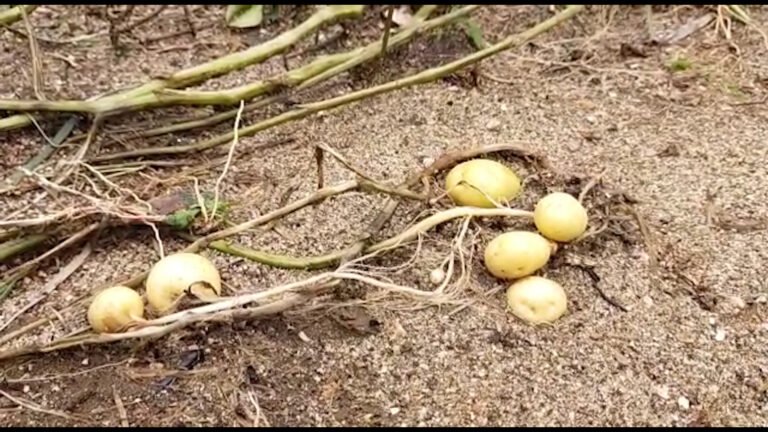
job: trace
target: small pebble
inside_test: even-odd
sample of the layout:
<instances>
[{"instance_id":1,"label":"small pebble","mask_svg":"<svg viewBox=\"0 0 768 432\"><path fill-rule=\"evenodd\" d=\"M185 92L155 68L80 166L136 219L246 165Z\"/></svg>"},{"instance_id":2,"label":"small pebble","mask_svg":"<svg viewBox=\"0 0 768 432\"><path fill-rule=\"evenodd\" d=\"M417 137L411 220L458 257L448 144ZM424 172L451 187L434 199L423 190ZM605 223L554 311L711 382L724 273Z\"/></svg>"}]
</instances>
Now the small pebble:
<instances>
[{"instance_id":1,"label":"small pebble","mask_svg":"<svg viewBox=\"0 0 768 432\"><path fill-rule=\"evenodd\" d=\"M486 129L490 131L495 131L499 130L501 126L501 122L497 119L490 119L486 125Z\"/></svg>"},{"instance_id":2,"label":"small pebble","mask_svg":"<svg viewBox=\"0 0 768 432\"><path fill-rule=\"evenodd\" d=\"M29 385L24 385L23 390L24 393L29 393L30 391L31 390Z\"/></svg>"},{"instance_id":3,"label":"small pebble","mask_svg":"<svg viewBox=\"0 0 768 432\"><path fill-rule=\"evenodd\" d=\"M398 407L394 407L390 409L391 416L392 415L397 415L400 411L401 409Z\"/></svg>"},{"instance_id":4,"label":"small pebble","mask_svg":"<svg viewBox=\"0 0 768 432\"><path fill-rule=\"evenodd\" d=\"M680 398L679 396L678 403L679 407L683 410L688 410L690 407L690 402L686 397L682 396Z\"/></svg>"},{"instance_id":5,"label":"small pebble","mask_svg":"<svg viewBox=\"0 0 768 432\"><path fill-rule=\"evenodd\" d=\"M654 305L653 299L649 296L648 297L647 295L643 297L642 300L646 306L650 306L649 307Z\"/></svg>"},{"instance_id":6,"label":"small pebble","mask_svg":"<svg viewBox=\"0 0 768 432\"><path fill-rule=\"evenodd\" d=\"M726 333L724 329L720 328L716 331L714 338L715 340L719 342L724 340L726 336Z\"/></svg>"},{"instance_id":7,"label":"small pebble","mask_svg":"<svg viewBox=\"0 0 768 432\"><path fill-rule=\"evenodd\" d=\"M670 396L669 392L669 388L666 386L661 386L657 388L657 394L663 399L667 400Z\"/></svg>"},{"instance_id":8,"label":"small pebble","mask_svg":"<svg viewBox=\"0 0 768 432\"><path fill-rule=\"evenodd\" d=\"M82 360L81 364L84 366L88 366L89 364L89 360L88 358L84 358L86 359Z\"/></svg>"},{"instance_id":9,"label":"small pebble","mask_svg":"<svg viewBox=\"0 0 768 432\"><path fill-rule=\"evenodd\" d=\"M730 304L734 306L735 308L739 309L743 309L746 307L746 303L742 298L735 296L733 296L729 298L729 300Z\"/></svg>"}]
</instances>

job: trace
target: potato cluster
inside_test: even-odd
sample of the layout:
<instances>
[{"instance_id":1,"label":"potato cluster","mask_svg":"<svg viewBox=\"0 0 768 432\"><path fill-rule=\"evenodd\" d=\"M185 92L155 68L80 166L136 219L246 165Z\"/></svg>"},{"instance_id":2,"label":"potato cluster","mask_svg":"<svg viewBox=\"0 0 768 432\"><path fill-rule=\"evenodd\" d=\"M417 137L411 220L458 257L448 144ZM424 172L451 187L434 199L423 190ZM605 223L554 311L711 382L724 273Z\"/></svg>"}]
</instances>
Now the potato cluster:
<instances>
[{"instance_id":1,"label":"potato cluster","mask_svg":"<svg viewBox=\"0 0 768 432\"><path fill-rule=\"evenodd\" d=\"M167 256L155 263L151 269L145 283L147 301L153 312L162 315L172 312L183 296L188 294L204 301L213 301L221 295L221 280L218 270L211 261L200 255L192 253L175 253ZM131 326L144 321L145 306L141 296L136 290L123 286L114 286L99 292L93 299L88 309L87 316L91 328L98 333L115 333L123 331Z\"/></svg>"},{"instance_id":2,"label":"potato cluster","mask_svg":"<svg viewBox=\"0 0 768 432\"><path fill-rule=\"evenodd\" d=\"M508 311L530 324L542 324L553 323L567 312L567 296L562 286L555 281L533 274L546 266L557 247L557 243L571 242L584 234L588 224L587 211L577 199L568 193L554 192L543 197L536 203L533 217L537 232L521 230L505 232L492 239L485 247L484 262L487 269L494 277L512 282L506 293ZM446 191L455 203L460 206L491 207L501 205L517 197L521 191L521 183L516 173L501 163L485 159L474 159L455 166L446 176Z\"/></svg>"}]
</instances>

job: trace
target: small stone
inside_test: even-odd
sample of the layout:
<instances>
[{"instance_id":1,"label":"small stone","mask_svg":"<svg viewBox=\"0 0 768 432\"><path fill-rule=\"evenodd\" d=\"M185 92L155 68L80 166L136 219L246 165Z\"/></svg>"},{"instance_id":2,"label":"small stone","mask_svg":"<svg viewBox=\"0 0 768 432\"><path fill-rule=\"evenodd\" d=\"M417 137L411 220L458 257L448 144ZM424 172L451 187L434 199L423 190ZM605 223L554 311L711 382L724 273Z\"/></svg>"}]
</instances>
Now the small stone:
<instances>
[{"instance_id":1,"label":"small stone","mask_svg":"<svg viewBox=\"0 0 768 432\"><path fill-rule=\"evenodd\" d=\"M88 358L84 358L86 359L82 360L81 364L84 366L88 366L89 364L89 360Z\"/></svg>"},{"instance_id":2,"label":"small stone","mask_svg":"<svg viewBox=\"0 0 768 432\"><path fill-rule=\"evenodd\" d=\"M649 296L648 297L647 295L643 297L642 300L646 306L650 306L649 307L654 305L653 299Z\"/></svg>"},{"instance_id":3,"label":"small stone","mask_svg":"<svg viewBox=\"0 0 768 432\"><path fill-rule=\"evenodd\" d=\"M499 130L502 124L498 119L490 119L486 125L486 129L490 131L495 131Z\"/></svg>"},{"instance_id":4,"label":"small stone","mask_svg":"<svg viewBox=\"0 0 768 432\"><path fill-rule=\"evenodd\" d=\"M733 306L738 309L744 309L746 306L746 302L741 298L737 296L733 296L729 297L729 303Z\"/></svg>"},{"instance_id":5,"label":"small stone","mask_svg":"<svg viewBox=\"0 0 768 432\"><path fill-rule=\"evenodd\" d=\"M666 400L670 398L669 388L666 386L661 386L656 389L656 391L657 395Z\"/></svg>"},{"instance_id":6,"label":"small stone","mask_svg":"<svg viewBox=\"0 0 768 432\"><path fill-rule=\"evenodd\" d=\"M586 116L586 121L592 124L593 124L597 122L597 118L595 116L589 115L590 116Z\"/></svg>"},{"instance_id":7,"label":"small stone","mask_svg":"<svg viewBox=\"0 0 768 432\"><path fill-rule=\"evenodd\" d=\"M397 415L400 411L401 409L398 407L394 407L390 409L390 414L393 415Z\"/></svg>"},{"instance_id":8,"label":"small stone","mask_svg":"<svg viewBox=\"0 0 768 432\"><path fill-rule=\"evenodd\" d=\"M678 403L679 407L683 410L688 410L690 407L690 402L686 397L682 396L681 395L678 399Z\"/></svg>"},{"instance_id":9,"label":"small stone","mask_svg":"<svg viewBox=\"0 0 768 432\"><path fill-rule=\"evenodd\" d=\"M718 328L716 331L714 338L716 341L720 342L725 340L726 334L725 330L721 328Z\"/></svg>"},{"instance_id":10,"label":"small stone","mask_svg":"<svg viewBox=\"0 0 768 432\"><path fill-rule=\"evenodd\" d=\"M710 317L708 320L709 324L713 326L716 324L716 319L714 317Z\"/></svg>"},{"instance_id":11,"label":"small stone","mask_svg":"<svg viewBox=\"0 0 768 432\"><path fill-rule=\"evenodd\" d=\"M307 336L305 332L301 331L298 334L298 336L302 341L306 343L310 343L311 341L311 339Z\"/></svg>"}]
</instances>

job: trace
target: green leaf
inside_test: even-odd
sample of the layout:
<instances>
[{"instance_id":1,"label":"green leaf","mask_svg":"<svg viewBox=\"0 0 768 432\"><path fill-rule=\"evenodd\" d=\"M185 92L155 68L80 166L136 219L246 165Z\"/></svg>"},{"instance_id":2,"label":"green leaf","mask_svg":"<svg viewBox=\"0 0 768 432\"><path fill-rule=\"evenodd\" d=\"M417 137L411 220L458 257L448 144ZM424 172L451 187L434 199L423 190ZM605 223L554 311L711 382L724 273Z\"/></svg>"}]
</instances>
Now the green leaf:
<instances>
[{"instance_id":1,"label":"green leaf","mask_svg":"<svg viewBox=\"0 0 768 432\"><path fill-rule=\"evenodd\" d=\"M468 38L471 43L477 50L481 50L487 48L488 46L487 42L485 41L482 28L472 19L466 19L464 22L465 28L465 32Z\"/></svg>"},{"instance_id":2,"label":"green leaf","mask_svg":"<svg viewBox=\"0 0 768 432\"><path fill-rule=\"evenodd\" d=\"M226 12L226 22L230 27L243 28L256 27L263 21L263 5L228 5Z\"/></svg>"},{"instance_id":3,"label":"green leaf","mask_svg":"<svg viewBox=\"0 0 768 432\"><path fill-rule=\"evenodd\" d=\"M178 230L182 230L186 229L191 225L195 218L200 212L199 208L189 208L185 209L179 210L166 217L165 223L173 228Z\"/></svg>"}]
</instances>

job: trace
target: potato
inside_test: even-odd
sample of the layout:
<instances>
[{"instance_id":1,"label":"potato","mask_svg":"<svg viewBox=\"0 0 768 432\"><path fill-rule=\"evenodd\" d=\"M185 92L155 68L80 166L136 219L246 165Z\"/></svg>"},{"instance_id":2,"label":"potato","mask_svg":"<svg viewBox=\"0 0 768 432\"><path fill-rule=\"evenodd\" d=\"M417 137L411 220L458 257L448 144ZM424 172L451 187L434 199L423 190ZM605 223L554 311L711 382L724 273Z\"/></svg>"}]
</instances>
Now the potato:
<instances>
[{"instance_id":1,"label":"potato","mask_svg":"<svg viewBox=\"0 0 768 432\"><path fill-rule=\"evenodd\" d=\"M164 313L172 309L179 298L187 292L202 300L208 300L216 298L221 292L221 281L219 273L213 263L203 256L192 253L176 253L165 257L159 261L152 267L145 283L148 302L156 312Z\"/></svg>"},{"instance_id":2,"label":"potato","mask_svg":"<svg viewBox=\"0 0 768 432\"><path fill-rule=\"evenodd\" d=\"M98 293L93 299L87 311L87 319L92 329L98 333L113 333L121 331L129 324L136 321L143 321L144 309L144 305L141 296L134 290L128 287L122 286L115 286L106 289Z\"/></svg>"},{"instance_id":3,"label":"potato","mask_svg":"<svg viewBox=\"0 0 768 432\"><path fill-rule=\"evenodd\" d=\"M528 231L512 231L501 234L489 242L485 249L484 256L485 265L491 274L498 278L505 279L514 279L529 275L541 268L547 263L552 252L552 244L542 236L536 233Z\"/></svg>"},{"instance_id":4,"label":"potato","mask_svg":"<svg viewBox=\"0 0 768 432\"><path fill-rule=\"evenodd\" d=\"M517 281L510 286L507 291L507 303L509 311L514 315L530 324L549 324L554 322L567 312L567 296L561 285L547 278L536 276L528 276Z\"/></svg>"},{"instance_id":5,"label":"potato","mask_svg":"<svg viewBox=\"0 0 768 432\"><path fill-rule=\"evenodd\" d=\"M491 200L503 205L505 201L510 201L519 195L521 187L521 183L516 173L503 164L487 159L474 159L455 166L446 177L446 190L455 203L461 206L468 206L490 208L497 207Z\"/></svg>"},{"instance_id":6,"label":"potato","mask_svg":"<svg viewBox=\"0 0 768 432\"><path fill-rule=\"evenodd\" d=\"M538 201L534 210L534 222L539 232L550 240L561 242L569 242L583 235L586 230L588 223L588 215L586 210L576 198L569 194L561 192L555 192L547 195Z\"/></svg>"}]
</instances>

